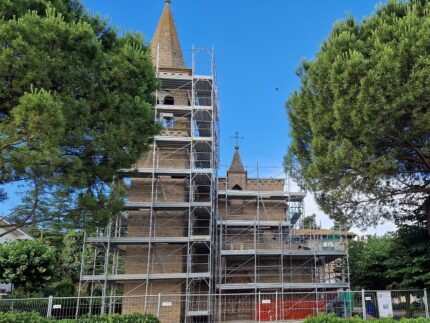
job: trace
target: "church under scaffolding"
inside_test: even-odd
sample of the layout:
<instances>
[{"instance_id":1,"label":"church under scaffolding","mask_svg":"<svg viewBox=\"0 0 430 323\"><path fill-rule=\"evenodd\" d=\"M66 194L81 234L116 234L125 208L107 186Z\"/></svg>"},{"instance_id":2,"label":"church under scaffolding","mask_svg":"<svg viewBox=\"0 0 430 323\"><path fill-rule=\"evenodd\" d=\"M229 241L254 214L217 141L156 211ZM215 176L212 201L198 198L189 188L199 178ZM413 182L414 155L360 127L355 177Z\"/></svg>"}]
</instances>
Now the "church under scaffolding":
<instances>
[{"instance_id":1,"label":"church under scaffolding","mask_svg":"<svg viewBox=\"0 0 430 323\"><path fill-rule=\"evenodd\" d=\"M178 295L180 302L166 302L166 308L159 317L176 317L178 322L203 322L239 320L240 306L259 309L261 293L269 292L277 295L271 304L306 302L306 295L299 299L285 299L285 292L312 293L349 289L346 241L349 233L327 230L302 229L305 192L291 189L286 176L261 176L262 167L244 168L237 144L231 164L223 177L219 177L219 109L215 62L213 49L192 48L191 67L186 67L170 8L170 1L167 1L151 45L151 49L161 86L156 94L155 117L162 125L162 130L154 139L151 150L143 155L132 169L120 169L117 176L129 193L124 210L113 219L106 228L101 228L95 236L86 236L83 249L80 291L87 290L90 295L102 293L104 311L112 311L112 296L142 296L122 299L122 312L139 312L160 314L160 310L153 307L153 298L162 295Z\"/></svg>"}]
</instances>

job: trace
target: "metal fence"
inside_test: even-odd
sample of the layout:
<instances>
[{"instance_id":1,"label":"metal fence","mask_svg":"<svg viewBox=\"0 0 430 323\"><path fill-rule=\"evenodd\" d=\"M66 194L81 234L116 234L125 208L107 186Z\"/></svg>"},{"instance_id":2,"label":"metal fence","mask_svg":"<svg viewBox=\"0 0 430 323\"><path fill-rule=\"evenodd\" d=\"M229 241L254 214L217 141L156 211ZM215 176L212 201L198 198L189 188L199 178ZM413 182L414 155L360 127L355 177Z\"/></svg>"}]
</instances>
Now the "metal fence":
<instances>
[{"instance_id":1,"label":"metal fence","mask_svg":"<svg viewBox=\"0 0 430 323\"><path fill-rule=\"evenodd\" d=\"M56 319L75 318L86 314L117 313L132 313L137 312L155 314L163 323L184 322L279 322L294 320L301 320L309 316L314 316L320 313L332 313L340 317L348 317L357 316L367 320L387 316L397 319L404 317L429 317L429 300L426 290L403 290L377 291L364 290L360 291L299 292L248 293L216 294L211 297L212 301L211 314L206 311L207 295L194 295L190 297L180 294L162 294L147 296L76 297L59 297L16 299L0 298L0 312L15 311L37 311L40 315ZM199 299L204 304L199 308Z\"/></svg>"}]
</instances>

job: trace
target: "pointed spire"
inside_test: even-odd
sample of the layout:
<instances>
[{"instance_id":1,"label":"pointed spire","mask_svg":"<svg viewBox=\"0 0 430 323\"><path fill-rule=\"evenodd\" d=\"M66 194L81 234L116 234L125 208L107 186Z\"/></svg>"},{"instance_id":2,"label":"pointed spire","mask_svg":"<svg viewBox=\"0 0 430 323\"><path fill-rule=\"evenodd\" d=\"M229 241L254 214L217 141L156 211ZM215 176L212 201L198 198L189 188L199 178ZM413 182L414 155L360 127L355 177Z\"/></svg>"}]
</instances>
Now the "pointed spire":
<instances>
[{"instance_id":1,"label":"pointed spire","mask_svg":"<svg viewBox=\"0 0 430 323\"><path fill-rule=\"evenodd\" d=\"M235 146L235 151L234 156L232 162L228 171L228 173L242 174L246 174L239 152L239 146L237 143Z\"/></svg>"},{"instance_id":2,"label":"pointed spire","mask_svg":"<svg viewBox=\"0 0 430 323\"><path fill-rule=\"evenodd\" d=\"M157 62L157 52L158 54L158 67L185 68L184 60L179 40L170 6L171 0L165 0L165 6L150 46L155 65Z\"/></svg>"}]
</instances>

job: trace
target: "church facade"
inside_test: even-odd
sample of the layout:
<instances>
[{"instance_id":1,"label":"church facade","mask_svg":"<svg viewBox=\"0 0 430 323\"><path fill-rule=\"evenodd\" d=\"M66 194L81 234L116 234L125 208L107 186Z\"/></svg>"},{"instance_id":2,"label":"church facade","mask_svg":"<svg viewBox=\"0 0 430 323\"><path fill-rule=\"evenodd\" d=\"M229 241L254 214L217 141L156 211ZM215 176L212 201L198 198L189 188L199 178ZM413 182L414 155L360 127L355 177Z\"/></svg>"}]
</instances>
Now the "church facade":
<instances>
[{"instance_id":1,"label":"church facade","mask_svg":"<svg viewBox=\"0 0 430 323\"><path fill-rule=\"evenodd\" d=\"M132 169L122 169L117 172L129 194L124 210L98 236L86 237L86 243L92 247L91 260L85 262L80 282L89 286L90 294L101 289L104 312L116 307L103 297L122 295L121 311L152 313L159 315L162 322L212 322L252 319L260 305L260 293L276 293L276 309L287 304L282 293L347 289L349 285L345 264L347 253L342 239L326 242L304 237L297 228L303 213L304 192L289 192L284 178L263 178L249 175L242 162L239 148L236 144L233 160L225 176L219 176L219 118L216 73L212 49L192 48L192 67L186 66L173 19L170 1L166 0L165 6L151 45L151 50L161 86L156 95L155 116L162 126L162 131L155 137L151 150L143 155ZM160 295L171 296L174 301L166 301L160 311Z\"/></svg>"}]
</instances>

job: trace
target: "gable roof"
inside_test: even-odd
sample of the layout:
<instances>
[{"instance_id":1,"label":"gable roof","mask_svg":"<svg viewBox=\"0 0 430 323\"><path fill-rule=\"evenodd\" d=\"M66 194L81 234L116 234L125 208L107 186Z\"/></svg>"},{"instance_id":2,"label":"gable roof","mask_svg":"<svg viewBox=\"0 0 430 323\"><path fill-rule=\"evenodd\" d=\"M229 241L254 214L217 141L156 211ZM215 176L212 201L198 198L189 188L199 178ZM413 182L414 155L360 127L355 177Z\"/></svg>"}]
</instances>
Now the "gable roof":
<instances>
[{"instance_id":1,"label":"gable roof","mask_svg":"<svg viewBox=\"0 0 430 323\"><path fill-rule=\"evenodd\" d=\"M23 239L29 239L33 240L34 238L29 234L23 230L21 229L17 229L9 233L11 234L15 234L15 236L17 232ZM10 225L10 222L9 222L4 219L0 219L0 226L3 225ZM6 230L8 229L4 228L2 228Z\"/></svg>"}]
</instances>

